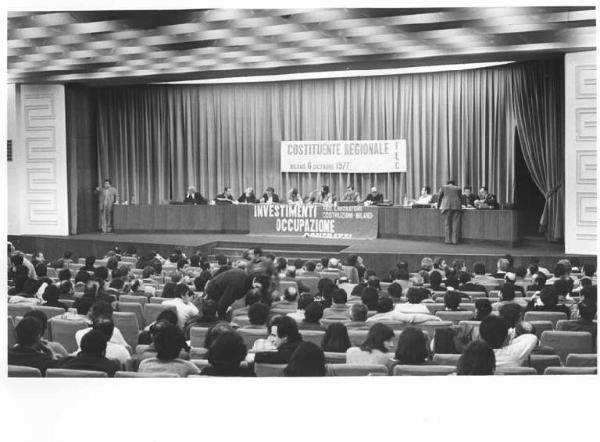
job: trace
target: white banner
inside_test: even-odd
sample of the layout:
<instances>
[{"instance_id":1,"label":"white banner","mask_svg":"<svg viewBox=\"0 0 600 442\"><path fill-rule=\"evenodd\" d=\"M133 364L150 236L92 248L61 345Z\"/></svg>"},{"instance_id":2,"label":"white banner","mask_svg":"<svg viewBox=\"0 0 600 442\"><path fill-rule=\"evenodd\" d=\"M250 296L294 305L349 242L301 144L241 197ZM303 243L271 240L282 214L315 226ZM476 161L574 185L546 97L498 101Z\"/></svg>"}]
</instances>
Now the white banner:
<instances>
[{"instance_id":1,"label":"white banner","mask_svg":"<svg viewBox=\"0 0 600 442\"><path fill-rule=\"evenodd\" d=\"M354 140L350 141L281 141L281 172L288 172L364 173L383 173L406 172L407 168L406 151L406 140Z\"/></svg>"}]
</instances>

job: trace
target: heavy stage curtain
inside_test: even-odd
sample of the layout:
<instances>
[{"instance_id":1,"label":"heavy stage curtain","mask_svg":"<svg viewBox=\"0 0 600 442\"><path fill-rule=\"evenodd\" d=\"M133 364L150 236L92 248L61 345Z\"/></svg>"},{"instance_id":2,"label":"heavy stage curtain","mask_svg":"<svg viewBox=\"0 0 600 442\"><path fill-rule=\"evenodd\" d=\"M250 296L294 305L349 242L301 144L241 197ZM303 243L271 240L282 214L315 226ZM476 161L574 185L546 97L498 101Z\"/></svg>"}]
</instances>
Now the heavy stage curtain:
<instances>
[{"instance_id":1,"label":"heavy stage curtain","mask_svg":"<svg viewBox=\"0 0 600 442\"><path fill-rule=\"evenodd\" d=\"M182 199L188 184L194 184L203 195L212 198L226 185L230 185L237 197L247 185L261 192L271 184L282 197L294 186L304 195L327 183L338 196L351 183L364 196L374 184L389 199L398 205L405 196L416 197L421 186L428 185L435 190L451 176L461 185L486 186L504 203L513 202L514 180L513 164L515 125L510 86L513 70L528 70L528 64L487 69L396 76L227 85L154 85L97 89L99 177L111 177L123 199L140 203L157 203ZM349 140L353 139L406 139L408 148L408 173L386 174L280 173L280 141L285 140Z\"/></svg>"},{"instance_id":2,"label":"heavy stage curtain","mask_svg":"<svg viewBox=\"0 0 600 442\"><path fill-rule=\"evenodd\" d=\"M537 63L529 69L514 69L512 78L513 86L514 108L520 141L525 162L535 184L545 197L546 201L539 225L549 241L562 241L564 234L564 90L564 69L562 60Z\"/></svg>"}]
</instances>

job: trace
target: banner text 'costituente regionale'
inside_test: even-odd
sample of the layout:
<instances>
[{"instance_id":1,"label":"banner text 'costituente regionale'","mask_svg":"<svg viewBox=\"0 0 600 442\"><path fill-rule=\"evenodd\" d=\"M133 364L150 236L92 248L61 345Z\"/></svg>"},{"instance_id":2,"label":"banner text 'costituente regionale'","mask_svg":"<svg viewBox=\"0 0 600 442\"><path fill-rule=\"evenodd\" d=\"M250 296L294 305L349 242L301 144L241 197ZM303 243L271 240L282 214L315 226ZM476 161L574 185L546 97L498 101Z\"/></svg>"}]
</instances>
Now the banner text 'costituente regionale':
<instances>
[{"instance_id":1,"label":"banner text 'costituente regionale'","mask_svg":"<svg viewBox=\"0 0 600 442\"><path fill-rule=\"evenodd\" d=\"M383 173L406 172L407 167L406 154L406 140L356 140L352 141L281 141L281 172L287 172L372 173Z\"/></svg>"}]
</instances>

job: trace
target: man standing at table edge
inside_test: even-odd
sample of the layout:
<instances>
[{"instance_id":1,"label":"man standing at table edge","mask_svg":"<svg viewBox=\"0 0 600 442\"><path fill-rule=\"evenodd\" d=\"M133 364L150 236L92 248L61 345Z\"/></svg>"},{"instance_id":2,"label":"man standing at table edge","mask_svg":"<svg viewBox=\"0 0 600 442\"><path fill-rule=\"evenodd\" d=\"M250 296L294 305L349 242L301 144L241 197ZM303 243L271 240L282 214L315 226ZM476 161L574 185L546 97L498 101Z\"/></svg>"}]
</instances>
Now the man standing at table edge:
<instances>
[{"instance_id":1,"label":"man standing at table edge","mask_svg":"<svg viewBox=\"0 0 600 442\"><path fill-rule=\"evenodd\" d=\"M117 188L113 187L110 179L106 178L103 183L103 187L96 187L96 193L98 194L99 200L100 228L103 234L112 233L113 226L112 228L113 211L114 205L117 202L118 196Z\"/></svg>"},{"instance_id":2,"label":"man standing at table edge","mask_svg":"<svg viewBox=\"0 0 600 442\"><path fill-rule=\"evenodd\" d=\"M448 180L446 185L442 186L439 193L438 206L444 219L445 244L457 244L459 239L462 201L461 197L462 195L461 188L457 186L454 180Z\"/></svg>"}]
</instances>

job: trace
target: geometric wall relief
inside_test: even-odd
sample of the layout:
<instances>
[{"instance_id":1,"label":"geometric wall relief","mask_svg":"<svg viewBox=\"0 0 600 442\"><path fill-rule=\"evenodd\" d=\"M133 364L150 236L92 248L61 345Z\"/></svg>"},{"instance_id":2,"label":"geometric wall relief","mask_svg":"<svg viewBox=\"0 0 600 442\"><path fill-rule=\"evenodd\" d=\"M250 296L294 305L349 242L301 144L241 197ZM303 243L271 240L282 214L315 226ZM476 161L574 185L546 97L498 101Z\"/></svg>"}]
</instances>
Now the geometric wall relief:
<instances>
[{"instance_id":1,"label":"geometric wall relief","mask_svg":"<svg viewBox=\"0 0 600 442\"><path fill-rule=\"evenodd\" d=\"M575 123L576 131L576 137L577 141L591 141L596 140L596 129L597 125L596 118L596 108L580 108L576 110L575 115L576 119Z\"/></svg>"},{"instance_id":2,"label":"geometric wall relief","mask_svg":"<svg viewBox=\"0 0 600 442\"><path fill-rule=\"evenodd\" d=\"M35 160L51 158L56 158L56 148L55 131L54 127L45 127L43 128L30 128L25 131L25 141L26 156L27 160Z\"/></svg>"},{"instance_id":3,"label":"geometric wall relief","mask_svg":"<svg viewBox=\"0 0 600 442\"><path fill-rule=\"evenodd\" d=\"M596 69L595 65L580 65L575 68L576 92L576 99L596 99Z\"/></svg>"},{"instance_id":4,"label":"geometric wall relief","mask_svg":"<svg viewBox=\"0 0 600 442\"><path fill-rule=\"evenodd\" d=\"M24 109L24 121L25 131L29 128L44 127L52 127L56 118L52 95L48 94L27 94L23 97Z\"/></svg>"},{"instance_id":5,"label":"geometric wall relief","mask_svg":"<svg viewBox=\"0 0 600 442\"><path fill-rule=\"evenodd\" d=\"M41 198L37 198L33 195L29 195L27 199L28 224L32 225L58 225L58 216L56 202L56 198L54 194L46 194Z\"/></svg>"},{"instance_id":6,"label":"geometric wall relief","mask_svg":"<svg viewBox=\"0 0 600 442\"><path fill-rule=\"evenodd\" d=\"M596 150L576 150L576 180L577 184L588 184L592 185L596 184L597 159Z\"/></svg>"},{"instance_id":7,"label":"geometric wall relief","mask_svg":"<svg viewBox=\"0 0 600 442\"><path fill-rule=\"evenodd\" d=\"M577 217L576 222L577 226L596 226L597 220L597 211L596 192L577 192L577 206Z\"/></svg>"},{"instance_id":8,"label":"geometric wall relief","mask_svg":"<svg viewBox=\"0 0 600 442\"><path fill-rule=\"evenodd\" d=\"M53 159L37 163L29 162L26 169L27 181L27 190L31 192L55 192L57 180L56 173L56 161Z\"/></svg>"}]
</instances>

